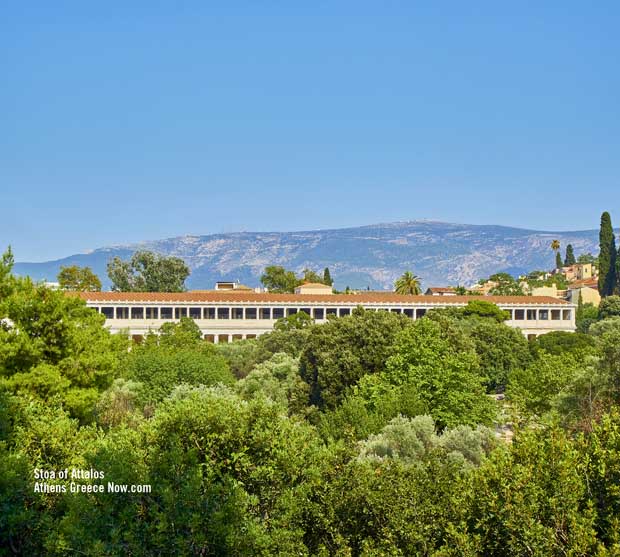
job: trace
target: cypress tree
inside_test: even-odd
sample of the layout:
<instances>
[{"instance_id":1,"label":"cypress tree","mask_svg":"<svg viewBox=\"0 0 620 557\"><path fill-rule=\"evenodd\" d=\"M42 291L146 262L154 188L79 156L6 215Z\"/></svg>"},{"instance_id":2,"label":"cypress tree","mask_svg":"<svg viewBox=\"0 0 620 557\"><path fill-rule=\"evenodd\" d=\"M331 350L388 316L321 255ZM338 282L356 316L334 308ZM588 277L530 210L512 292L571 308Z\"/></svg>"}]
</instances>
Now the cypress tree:
<instances>
[{"instance_id":1,"label":"cypress tree","mask_svg":"<svg viewBox=\"0 0 620 557\"><path fill-rule=\"evenodd\" d=\"M330 272L328 267L327 266L324 270L323 275L323 283L327 285L331 286L333 285L333 281L331 277Z\"/></svg>"},{"instance_id":2,"label":"cypress tree","mask_svg":"<svg viewBox=\"0 0 620 557\"><path fill-rule=\"evenodd\" d=\"M598 282L599 292L602 297L608 296L613 294L616 284L616 261L617 255L615 243L615 237L613 231L610 214L607 212L603 212L601 218L600 232L599 275Z\"/></svg>"},{"instance_id":3,"label":"cypress tree","mask_svg":"<svg viewBox=\"0 0 620 557\"><path fill-rule=\"evenodd\" d=\"M556 269L559 269L563 267L563 265L561 255L559 251L557 252L556 253L556 263L555 265Z\"/></svg>"},{"instance_id":4,"label":"cypress tree","mask_svg":"<svg viewBox=\"0 0 620 557\"><path fill-rule=\"evenodd\" d=\"M564 264L566 266L575 265L576 261L572 244L568 244L566 248L566 254Z\"/></svg>"}]
</instances>

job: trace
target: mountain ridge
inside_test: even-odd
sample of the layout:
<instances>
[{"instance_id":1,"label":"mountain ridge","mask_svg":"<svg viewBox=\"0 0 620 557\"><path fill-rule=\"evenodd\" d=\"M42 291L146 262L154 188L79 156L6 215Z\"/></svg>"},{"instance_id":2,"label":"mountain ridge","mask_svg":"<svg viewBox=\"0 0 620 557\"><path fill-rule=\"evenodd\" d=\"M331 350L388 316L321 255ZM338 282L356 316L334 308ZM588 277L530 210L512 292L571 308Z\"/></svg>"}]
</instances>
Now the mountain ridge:
<instances>
[{"instance_id":1,"label":"mountain ridge","mask_svg":"<svg viewBox=\"0 0 620 557\"><path fill-rule=\"evenodd\" d=\"M187 282L188 288L211 288L216 280L239 280L251 286L258 285L261 272L268 265L281 265L299 272L306 267L321 271L328 266L338 288L390 288L396 278L406 270L412 270L422 278L423 285L470 284L493 273L502 271L517 274L531 270L553 268L554 257L550 244L552 239L559 239L563 248L571 242L577 254L598 252L598 230L566 231L541 231L501 225L451 223L426 219L419 220L372 224L355 227L277 232L256 232L242 231L201 235L191 234L162 239L111 245L49 261L35 263L19 262L15 264L15 272L39 280L54 280L61 265L89 265L100 277L105 287L109 287L105 266L111 257L129 258L136 249L148 249L159 253L183 258L193 271Z\"/></svg>"}]
</instances>

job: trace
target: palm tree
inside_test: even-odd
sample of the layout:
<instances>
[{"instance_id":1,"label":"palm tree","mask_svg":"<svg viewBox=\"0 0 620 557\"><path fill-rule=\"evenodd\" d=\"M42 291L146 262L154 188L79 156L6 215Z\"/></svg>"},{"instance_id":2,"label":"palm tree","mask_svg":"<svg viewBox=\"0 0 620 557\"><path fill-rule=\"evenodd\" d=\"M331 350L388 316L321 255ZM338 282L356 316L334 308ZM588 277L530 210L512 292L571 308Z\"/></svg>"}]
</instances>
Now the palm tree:
<instances>
[{"instance_id":1,"label":"palm tree","mask_svg":"<svg viewBox=\"0 0 620 557\"><path fill-rule=\"evenodd\" d=\"M401 277L397 279L394 285L396 293L404 295L419 295L421 291L420 284L420 278L414 274L410 271L406 271Z\"/></svg>"},{"instance_id":2,"label":"palm tree","mask_svg":"<svg viewBox=\"0 0 620 557\"><path fill-rule=\"evenodd\" d=\"M561 262L561 258L559 256L559 252L561 245L559 240L555 239L551 242L551 248L555 253L556 264L556 268L560 268L562 266Z\"/></svg>"}]
</instances>

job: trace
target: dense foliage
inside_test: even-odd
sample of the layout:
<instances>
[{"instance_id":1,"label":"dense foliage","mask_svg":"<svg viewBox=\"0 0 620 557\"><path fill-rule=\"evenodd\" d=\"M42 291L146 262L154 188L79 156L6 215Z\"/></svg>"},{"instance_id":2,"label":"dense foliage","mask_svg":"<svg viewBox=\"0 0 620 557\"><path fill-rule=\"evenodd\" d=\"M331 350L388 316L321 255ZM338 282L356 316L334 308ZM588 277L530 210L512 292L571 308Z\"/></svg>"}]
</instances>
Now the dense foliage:
<instances>
[{"instance_id":1,"label":"dense foliage","mask_svg":"<svg viewBox=\"0 0 620 557\"><path fill-rule=\"evenodd\" d=\"M124 292L180 292L185 290L185 281L190 273L190 269L181 258L162 256L146 250L137 250L128 262L116 257L112 258L107 266L107 272L112 284L112 290Z\"/></svg>"},{"instance_id":2,"label":"dense foliage","mask_svg":"<svg viewBox=\"0 0 620 557\"><path fill-rule=\"evenodd\" d=\"M7 252L0 265L0 555L188 555L509 556L620 555L620 412L620 321L612 298L592 320L586 334L552 333L530 342L503 323L506 315L479 299L459 310L434 311L416 322L394 313L358 310L319 326L304 318L283 321L277 329L256 339L216 346L205 343L191 319L167 325L138 345L122 335L110 335L99 316L78 299L11 276L12 255ZM85 491L42 492L39 486L68 487L70 480L35 478L35 470L60 471L65 469L100 470L106 477L71 480ZM152 487L134 492L91 491L109 483Z\"/></svg>"},{"instance_id":3,"label":"dense foliage","mask_svg":"<svg viewBox=\"0 0 620 557\"><path fill-rule=\"evenodd\" d=\"M90 267L81 267L75 265L71 266L62 266L57 277L60 288L64 290L79 291L100 291L102 287L99 277L94 273Z\"/></svg>"}]
</instances>

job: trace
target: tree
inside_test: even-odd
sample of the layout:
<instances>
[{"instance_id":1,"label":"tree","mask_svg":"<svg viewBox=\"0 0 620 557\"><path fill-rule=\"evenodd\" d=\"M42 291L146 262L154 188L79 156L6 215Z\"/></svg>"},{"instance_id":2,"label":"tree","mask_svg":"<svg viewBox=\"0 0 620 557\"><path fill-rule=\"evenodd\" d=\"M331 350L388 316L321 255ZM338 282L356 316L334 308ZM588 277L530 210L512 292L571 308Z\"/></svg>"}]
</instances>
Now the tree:
<instances>
[{"instance_id":1,"label":"tree","mask_svg":"<svg viewBox=\"0 0 620 557\"><path fill-rule=\"evenodd\" d=\"M142 344L133 346L131 351L127 354L122 367L126 379L141 383L139 399L142 405L151 405L162 401L178 384L199 385L232 384L234 379L224 358L217 350L215 346L200 339L200 331L190 318L182 318L179 323L166 323L160 329L160 334L152 334L147 336Z\"/></svg>"},{"instance_id":2,"label":"tree","mask_svg":"<svg viewBox=\"0 0 620 557\"><path fill-rule=\"evenodd\" d=\"M595 352L595 340L591 334L584 334L579 332L571 333L563 331L554 331L538 336L531 344L532 352L535 353L539 350L543 350L547 353L555 355L571 354L581 360L585 360L586 356Z\"/></svg>"},{"instance_id":3,"label":"tree","mask_svg":"<svg viewBox=\"0 0 620 557\"><path fill-rule=\"evenodd\" d=\"M488 424L495 418L496 410L493 402L486 394L484 386L485 379L480 373L478 359L471 342L467 338L459 339L452 336L451 332L442 330L441 324L429 319L421 319L405 329L397 336L392 356L388 359L385 372L380 376L383 382L399 385L409 384L414 387L425 407L424 413L431 415L440 429L461 424L469 425ZM466 348L468 341L470 347Z\"/></svg>"},{"instance_id":4,"label":"tree","mask_svg":"<svg viewBox=\"0 0 620 557\"><path fill-rule=\"evenodd\" d=\"M286 408L291 415L296 413L303 414L306 409L309 395L309 385L299 376L299 360L284 353L277 353L270 359L258 365L244 378L235 384L235 390L243 398L247 400L261 396L270 399Z\"/></svg>"},{"instance_id":5,"label":"tree","mask_svg":"<svg viewBox=\"0 0 620 557\"><path fill-rule=\"evenodd\" d=\"M521 331L490 319L478 319L468 326L468 333L475 345L475 351L478 356L480 365L480 373L486 378L487 390L500 392L504 389L512 374L530 364L531 358L528 342Z\"/></svg>"},{"instance_id":6,"label":"tree","mask_svg":"<svg viewBox=\"0 0 620 557\"><path fill-rule=\"evenodd\" d=\"M515 370L510 377L507 392L508 397L517 405L524 414L539 418L552 409L556 398L561 392L567 389L580 368L579 360L570 354L553 355L542 352L540 356L524 369Z\"/></svg>"},{"instance_id":7,"label":"tree","mask_svg":"<svg viewBox=\"0 0 620 557\"><path fill-rule=\"evenodd\" d=\"M300 372L303 379L309 384L311 389L310 402L320 407L333 408L339 404L349 389L355 385L364 375L380 372L384 367L397 333L413 323L404 316L382 311L375 312L356 309L351 316L333 319L324 324L300 330L308 332L300 359Z\"/></svg>"},{"instance_id":8,"label":"tree","mask_svg":"<svg viewBox=\"0 0 620 557\"><path fill-rule=\"evenodd\" d=\"M578 303L576 313L576 323L577 331L581 333L587 333L591 324L597 321L599 317L599 309L591 303L584 304L582 295L580 291L578 299Z\"/></svg>"},{"instance_id":9,"label":"tree","mask_svg":"<svg viewBox=\"0 0 620 557\"><path fill-rule=\"evenodd\" d=\"M315 322L310 315L303 311L299 311L294 314L282 318L277 320L273 330L280 331L285 331L293 329L302 329L310 326Z\"/></svg>"},{"instance_id":10,"label":"tree","mask_svg":"<svg viewBox=\"0 0 620 557\"><path fill-rule=\"evenodd\" d=\"M598 265L598 258L593 255L590 253L585 253L587 254L582 254L577 257L577 263L582 264L591 264Z\"/></svg>"},{"instance_id":11,"label":"tree","mask_svg":"<svg viewBox=\"0 0 620 557\"><path fill-rule=\"evenodd\" d=\"M616 283L616 259L617 255L615 241L615 237L612 226L610 214L607 212L602 212L599 237L599 245L600 249L599 258L599 273L598 286L601 297L605 297L613 294Z\"/></svg>"},{"instance_id":12,"label":"tree","mask_svg":"<svg viewBox=\"0 0 620 557\"><path fill-rule=\"evenodd\" d=\"M81 267L75 265L71 266L62 266L57 278L61 289L65 290L91 292L100 291L102 287L99 277L94 273L90 267Z\"/></svg>"},{"instance_id":13,"label":"tree","mask_svg":"<svg viewBox=\"0 0 620 557\"><path fill-rule=\"evenodd\" d=\"M560 249L561 245L559 241L560 240L554 239L551 243L551 248L554 252L555 254L555 258L556 262L555 267L557 269L562 267L562 262L560 254Z\"/></svg>"},{"instance_id":14,"label":"tree","mask_svg":"<svg viewBox=\"0 0 620 557\"><path fill-rule=\"evenodd\" d=\"M128 349L124 335L113 335L103 326L104 317L87 307L82 300L48 288L43 285L35 285L28 279L14 279L13 291L0 302L0 384L0 388L49 403L55 402L70 412L72 416L86 422L92 419L94 407L100 393L110 385L116 376L121 355Z\"/></svg>"},{"instance_id":15,"label":"tree","mask_svg":"<svg viewBox=\"0 0 620 557\"><path fill-rule=\"evenodd\" d=\"M615 317L620 316L620 296L609 296L601 301L599 307L599 319L605 319L611 317Z\"/></svg>"},{"instance_id":16,"label":"tree","mask_svg":"<svg viewBox=\"0 0 620 557\"><path fill-rule=\"evenodd\" d=\"M471 553L477 555L534 556L557 557L569 555L597 555L606 553L596 538L595 526L596 514L588 502L590 490L588 475L583 473L583 461L577 448L566 433L557 428L526 431L517 436L509 447L496 450L471 475L465 503L467 527L463 529L477 540L479 550Z\"/></svg>"},{"instance_id":17,"label":"tree","mask_svg":"<svg viewBox=\"0 0 620 557\"><path fill-rule=\"evenodd\" d=\"M441 435L437 435L433 418L425 414L411 418L396 416L377 434L370 435L366 440L360 443L360 453L358 457L360 461L380 462L390 459L398 460L410 464L417 464L429 459L433 451L439 451L452 460L461 463L466 468L478 466L496 444L493 431L485 426L479 426L475 429L469 426L458 426L452 429L446 429Z\"/></svg>"},{"instance_id":18,"label":"tree","mask_svg":"<svg viewBox=\"0 0 620 557\"><path fill-rule=\"evenodd\" d=\"M395 292L402 295L419 295L421 291L420 282L420 278L414 274L410 271L406 271L394 284Z\"/></svg>"},{"instance_id":19,"label":"tree","mask_svg":"<svg viewBox=\"0 0 620 557\"><path fill-rule=\"evenodd\" d=\"M472 300L463 308L461 310L463 316L468 317L476 316L482 318L488 318L492 319L498 323L502 323L510 318L510 312L500 309L496 304L482 300Z\"/></svg>"},{"instance_id":20,"label":"tree","mask_svg":"<svg viewBox=\"0 0 620 557\"><path fill-rule=\"evenodd\" d=\"M185 281L190 273L190 269L181 258L161 256L150 251L140 250L134 253L130 261L124 261L115 256L107 265L107 272L112 284L113 291L130 292L181 292L185 290Z\"/></svg>"},{"instance_id":21,"label":"tree","mask_svg":"<svg viewBox=\"0 0 620 557\"><path fill-rule=\"evenodd\" d=\"M576 261L572 244L568 244L566 248L566 253L564 263L565 266L575 265Z\"/></svg>"},{"instance_id":22,"label":"tree","mask_svg":"<svg viewBox=\"0 0 620 557\"><path fill-rule=\"evenodd\" d=\"M322 282L327 285L332 286L333 284L333 280L331 277L331 275L328 267L325 267L323 274L323 278Z\"/></svg>"},{"instance_id":23,"label":"tree","mask_svg":"<svg viewBox=\"0 0 620 557\"><path fill-rule=\"evenodd\" d=\"M307 268L302 271L302 279L298 282L302 284L305 283L322 283L324 278L312 270Z\"/></svg>"},{"instance_id":24,"label":"tree","mask_svg":"<svg viewBox=\"0 0 620 557\"><path fill-rule=\"evenodd\" d=\"M488 292L492 295L505 296L520 296L524 295L522 287L510 274L503 272L494 274L489 277L489 280L497 284Z\"/></svg>"},{"instance_id":25,"label":"tree","mask_svg":"<svg viewBox=\"0 0 620 557\"><path fill-rule=\"evenodd\" d=\"M285 267L273 265L265 268L264 273L261 275L260 280L264 287L271 292L278 293L293 293L295 288L299 285L299 281L294 272L285 270Z\"/></svg>"},{"instance_id":26,"label":"tree","mask_svg":"<svg viewBox=\"0 0 620 557\"><path fill-rule=\"evenodd\" d=\"M11 283L13 282L12 269L14 265L14 258L10 244L5 252L4 252L0 261L0 300L9 294L11 290Z\"/></svg>"}]
</instances>

